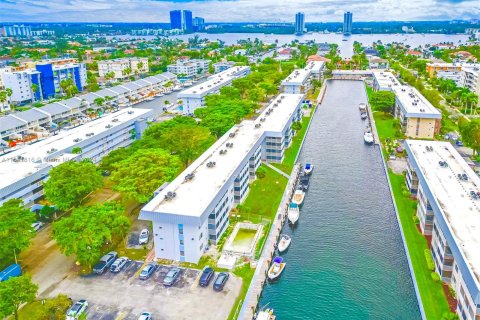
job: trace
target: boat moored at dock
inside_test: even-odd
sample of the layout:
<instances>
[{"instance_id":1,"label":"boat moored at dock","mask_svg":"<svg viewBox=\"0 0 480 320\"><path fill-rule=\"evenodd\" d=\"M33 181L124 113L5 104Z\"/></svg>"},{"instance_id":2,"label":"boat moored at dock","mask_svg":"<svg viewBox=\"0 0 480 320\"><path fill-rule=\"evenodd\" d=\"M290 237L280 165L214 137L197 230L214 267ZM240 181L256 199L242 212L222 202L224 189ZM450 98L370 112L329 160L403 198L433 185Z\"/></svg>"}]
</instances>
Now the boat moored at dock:
<instances>
[{"instance_id":1,"label":"boat moored at dock","mask_svg":"<svg viewBox=\"0 0 480 320\"><path fill-rule=\"evenodd\" d=\"M312 164L308 163L307 162L304 168L304 174L307 175L311 174L313 170L314 166Z\"/></svg>"},{"instance_id":2,"label":"boat moored at dock","mask_svg":"<svg viewBox=\"0 0 480 320\"><path fill-rule=\"evenodd\" d=\"M295 190L292 200L292 202L298 205L298 206L302 205L303 201L304 201L305 195L304 191L300 189L296 189L298 190Z\"/></svg>"},{"instance_id":3,"label":"boat moored at dock","mask_svg":"<svg viewBox=\"0 0 480 320\"><path fill-rule=\"evenodd\" d=\"M273 280L278 279L278 278L281 274L285 268L286 264L287 263L283 262L283 258L279 256L276 256L273 261L273 262L270 267L267 274L269 280Z\"/></svg>"},{"instance_id":4,"label":"boat moored at dock","mask_svg":"<svg viewBox=\"0 0 480 320\"><path fill-rule=\"evenodd\" d=\"M374 140L373 135L371 132L365 132L364 135L364 142L369 145L373 144Z\"/></svg>"},{"instance_id":5,"label":"boat moored at dock","mask_svg":"<svg viewBox=\"0 0 480 320\"><path fill-rule=\"evenodd\" d=\"M280 240L278 244L278 249L279 253L282 253L287 250L292 241L291 237L285 234L282 234L280 238Z\"/></svg>"},{"instance_id":6,"label":"boat moored at dock","mask_svg":"<svg viewBox=\"0 0 480 320\"><path fill-rule=\"evenodd\" d=\"M298 221L299 217L299 208L297 204L292 202L289 204L288 213L289 214L287 214L289 222L293 225Z\"/></svg>"}]
</instances>

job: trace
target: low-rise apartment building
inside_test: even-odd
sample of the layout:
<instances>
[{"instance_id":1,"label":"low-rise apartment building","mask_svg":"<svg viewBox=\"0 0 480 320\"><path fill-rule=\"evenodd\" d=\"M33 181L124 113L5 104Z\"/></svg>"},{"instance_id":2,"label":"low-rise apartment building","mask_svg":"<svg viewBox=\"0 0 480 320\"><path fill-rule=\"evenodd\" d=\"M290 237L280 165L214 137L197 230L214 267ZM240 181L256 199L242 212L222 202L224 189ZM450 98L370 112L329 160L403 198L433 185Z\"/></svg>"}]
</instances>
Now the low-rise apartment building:
<instances>
[{"instance_id":1,"label":"low-rise apartment building","mask_svg":"<svg viewBox=\"0 0 480 320\"><path fill-rule=\"evenodd\" d=\"M156 194L154 198L142 208L139 219L152 221L156 258L197 263L207 247L209 241L216 244L228 226L230 210L245 199L249 190L250 181L255 179L255 173L262 160L282 162L286 148L290 145L293 132L291 128L292 122L301 120L301 108L304 94L279 94L255 121L246 120L232 128L172 182Z\"/></svg>"},{"instance_id":2,"label":"low-rise apartment building","mask_svg":"<svg viewBox=\"0 0 480 320\"><path fill-rule=\"evenodd\" d=\"M312 87L312 80L322 80L325 64L323 61L310 61L305 68L301 69L297 69L292 72L286 79L281 82L281 92L285 93L298 94L303 94L308 92Z\"/></svg>"},{"instance_id":3,"label":"low-rise apartment building","mask_svg":"<svg viewBox=\"0 0 480 320\"><path fill-rule=\"evenodd\" d=\"M200 77L208 72L209 68L210 60L182 58L176 61L176 63L167 66L167 71L177 75L179 78L188 79L192 79Z\"/></svg>"},{"instance_id":4,"label":"low-rise apartment building","mask_svg":"<svg viewBox=\"0 0 480 320\"><path fill-rule=\"evenodd\" d=\"M210 94L218 93L221 88L231 84L232 80L243 77L250 73L250 66L236 66L209 77L207 81L188 88L182 91L178 94L178 98L183 100L183 114L192 115L196 109L205 105L205 97Z\"/></svg>"},{"instance_id":5,"label":"low-rise apartment building","mask_svg":"<svg viewBox=\"0 0 480 320\"><path fill-rule=\"evenodd\" d=\"M113 150L130 145L134 140L139 138L146 127L148 118L152 116L152 111L147 109L128 108L90 122L70 130L64 130L53 136L4 155L0 157L0 205L12 198L22 199L26 206L30 206L43 195L43 182L47 180L49 171L54 167L67 161L78 161L88 158L97 163L107 154ZM48 116L44 113L42 118L38 119L36 113L43 113L33 108L30 112L32 121L36 121L38 125L48 121ZM78 154L73 154L72 149L77 147L81 148L82 152ZM17 125L25 125L20 120Z\"/></svg>"},{"instance_id":6,"label":"low-rise apartment building","mask_svg":"<svg viewBox=\"0 0 480 320\"><path fill-rule=\"evenodd\" d=\"M476 64L474 65L465 65L462 67L463 77L462 81L463 86L468 88L471 91L479 96L480 96L480 64Z\"/></svg>"},{"instance_id":7,"label":"low-rise apartment building","mask_svg":"<svg viewBox=\"0 0 480 320\"><path fill-rule=\"evenodd\" d=\"M3 79L5 87L12 90L12 94L10 98L10 101L15 104L23 104L29 102L41 100L42 98L41 82L40 78L41 74L38 70L29 69L22 71L5 72L3 75ZM35 85L37 89L35 92L33 89L34 85Z\"/></svg>"},{"instance_id":8,"label":"low-rise apartment building","mask_svg":"<svg viewBox=\"0 0 480 320\"><path fill-rule=\"evenodd\" d=\"M56 130L61 127L63 122L69 122L74 119L87 118L87 114L91 111L95 112L108 106L123 108L131 106L157 94L171 92L176 81L176 76L170 73L166 72L161 74L135 81L112 87L49 104L33 110L38 111L33 113L29 110L8 115L0 118L0 145L7 145L16 139L23 140L28 135L34 135L39 136L45 134L52 130ZM97 105L94 100L101 98L105 100L104 105ZM46 121L38 121L46 116ZM166 86L167 83L171 83L173 85Z\"/></svg>"},{"instance_id":9,"label":"low-rise apartment building","mask_svg":"<svg viewBox=\"0 0 480 320\"><path fill-rule=\"evenodd\" d=\"M227 62L222 62L214 63L213 66L215 71L213 72L218 73L224 71L230 68L235 66L235 62L231 61L225 61Z\"/></svg>"},{"instance_id":10,"label":"low-rise apartment building","mask_svg":"<svg viewBox=\"0 0 480 320\"><path fill-rule=\"evenodd\" d=\"M431 78L433 78L440 72L444 73L447 72L459 72L463 69L461 64L449 63L427 63L426 68L426 70Z\"/></svg>"},{"instance_id":11,"label":"low-rise apartment building","mask_svg":"<svg viewBox=\"0 0 480 320\"><path fill-rule=\"evenodd\" d=\"M148 58L138 58L124 58L108 60L98 61L98 71L100 77L105 77L108 73L113 73L115 80L121 80L136 74L144 74L149 72L149 67Z\"/></svg>"},{"instance_id":12,"label":"low-rise apartment building","mask_svg":"<svg viewBox=\"0 0 480 320\"><path fill-rule=\"evenodd\" d=\"M435 270L440 276L443 282L448 284L456 292L457 306L456 311L460 319L471 320L476 320L480 318L480 254L479 250L480 238L480 188L480 179L451 144L447 142L411 140L406 140L405 147L408 157L408 170L406 180L408 188L415 191L418 200L417 213L420 228L423 234L431 236L429 246L435 265Z\"/></svg>"},{"instance_id":13,"label":"low-rise apartment building","mask_svg":"<svg viewBox=\"0 0 480 320\"><path fill-rule=\"evenodd\" d=\"M7 67L1 67L0 70L0 89L3 89L5 86L3 79L3 74L8 72L9 73L13 71L13 68L9 66L5 66Z\"/></svg>"},{"instance_id":14,"label":"low-rise apartment building","mask_svg":"<svg viewBox=\"0 0 480 320\"><path fill-rule=\"evenodd\" d=\"M407 137L414 138L424 138L433 139L435 135L439 133L442 115L418 90L413 87L406 85L402 85L391 72L373 72L373 86L374 90L387 90L395 93L395 104L393 112L394 116L399 119L402 131Z\"/></svg>"}]
</instances>

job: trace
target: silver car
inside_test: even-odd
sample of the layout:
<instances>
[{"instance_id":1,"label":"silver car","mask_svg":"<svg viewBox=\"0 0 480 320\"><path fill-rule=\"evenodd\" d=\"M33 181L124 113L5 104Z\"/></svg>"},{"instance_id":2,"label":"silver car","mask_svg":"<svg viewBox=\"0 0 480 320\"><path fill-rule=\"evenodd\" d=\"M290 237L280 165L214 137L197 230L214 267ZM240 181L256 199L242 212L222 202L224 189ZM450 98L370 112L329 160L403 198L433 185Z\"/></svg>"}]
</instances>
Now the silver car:
<instances>
[{"instance_id":1,"label":"silver car","mask_svg":"<svg viewBox=\"0 0 480 320\"><path fill-rule=\"evenodd\" d=\"M140 234L139 237L139 243L140 245L145 244L147 244L149 239L149 233L148 229L143 229Z\"/></svg>"},{"instance_id":2,"label":"silver car","mask_svg":"<svg viewBox=\"0 0 480 320\"><path fill-rule=\"evenodd\" d=\"M121 258L117 258L111 266L110 269L111 272L116 273L120 272L125 266L126 264L129 260L127 257L119 257Z\"/></svg>"}]
</instances>

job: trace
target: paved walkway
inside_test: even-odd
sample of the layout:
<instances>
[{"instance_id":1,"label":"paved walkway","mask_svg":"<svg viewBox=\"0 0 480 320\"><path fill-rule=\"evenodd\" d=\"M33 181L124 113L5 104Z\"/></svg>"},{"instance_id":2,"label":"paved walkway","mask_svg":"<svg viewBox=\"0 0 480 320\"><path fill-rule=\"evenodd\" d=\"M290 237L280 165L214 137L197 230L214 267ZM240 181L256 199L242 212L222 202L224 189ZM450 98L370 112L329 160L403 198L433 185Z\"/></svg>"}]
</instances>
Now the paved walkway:
<instances>
[{"instance_id":1,"label":"paved walkway","mask_svg":"<svg viewBox=\"0 0 480 320\"><path fill-rule=\"evenodd\" d=\"M263 162L265 165L282 175L288 179L290 178L290 176L284 172L267 162Z\"/></svg>"}]
</instances>

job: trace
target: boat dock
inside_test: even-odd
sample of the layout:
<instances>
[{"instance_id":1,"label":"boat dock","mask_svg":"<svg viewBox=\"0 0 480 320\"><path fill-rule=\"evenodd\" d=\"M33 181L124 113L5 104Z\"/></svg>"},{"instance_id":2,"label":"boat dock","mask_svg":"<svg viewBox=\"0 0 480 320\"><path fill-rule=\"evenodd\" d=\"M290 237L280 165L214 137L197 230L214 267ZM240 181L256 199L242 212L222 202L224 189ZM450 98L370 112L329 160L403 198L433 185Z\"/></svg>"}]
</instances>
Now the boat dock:
<instances>
[{"instance_id":1,"label":"boat dock","mask_svg":"<svg viewBox=\"0 0 480 320\"><path fill-rule=\"evenodd\" d=\"M287 220L287 213L289 202L293 195L301 170L301 166L298 162L293 169L283 195L269 234L265 242L265 245L262 254L257 263L256 269L241 309L237 318L235 319L249 320L253 319L256 313L261 294L264 286L267 280L267 273L275 251L284 224Z\"/></svg>"}]
</instances>

